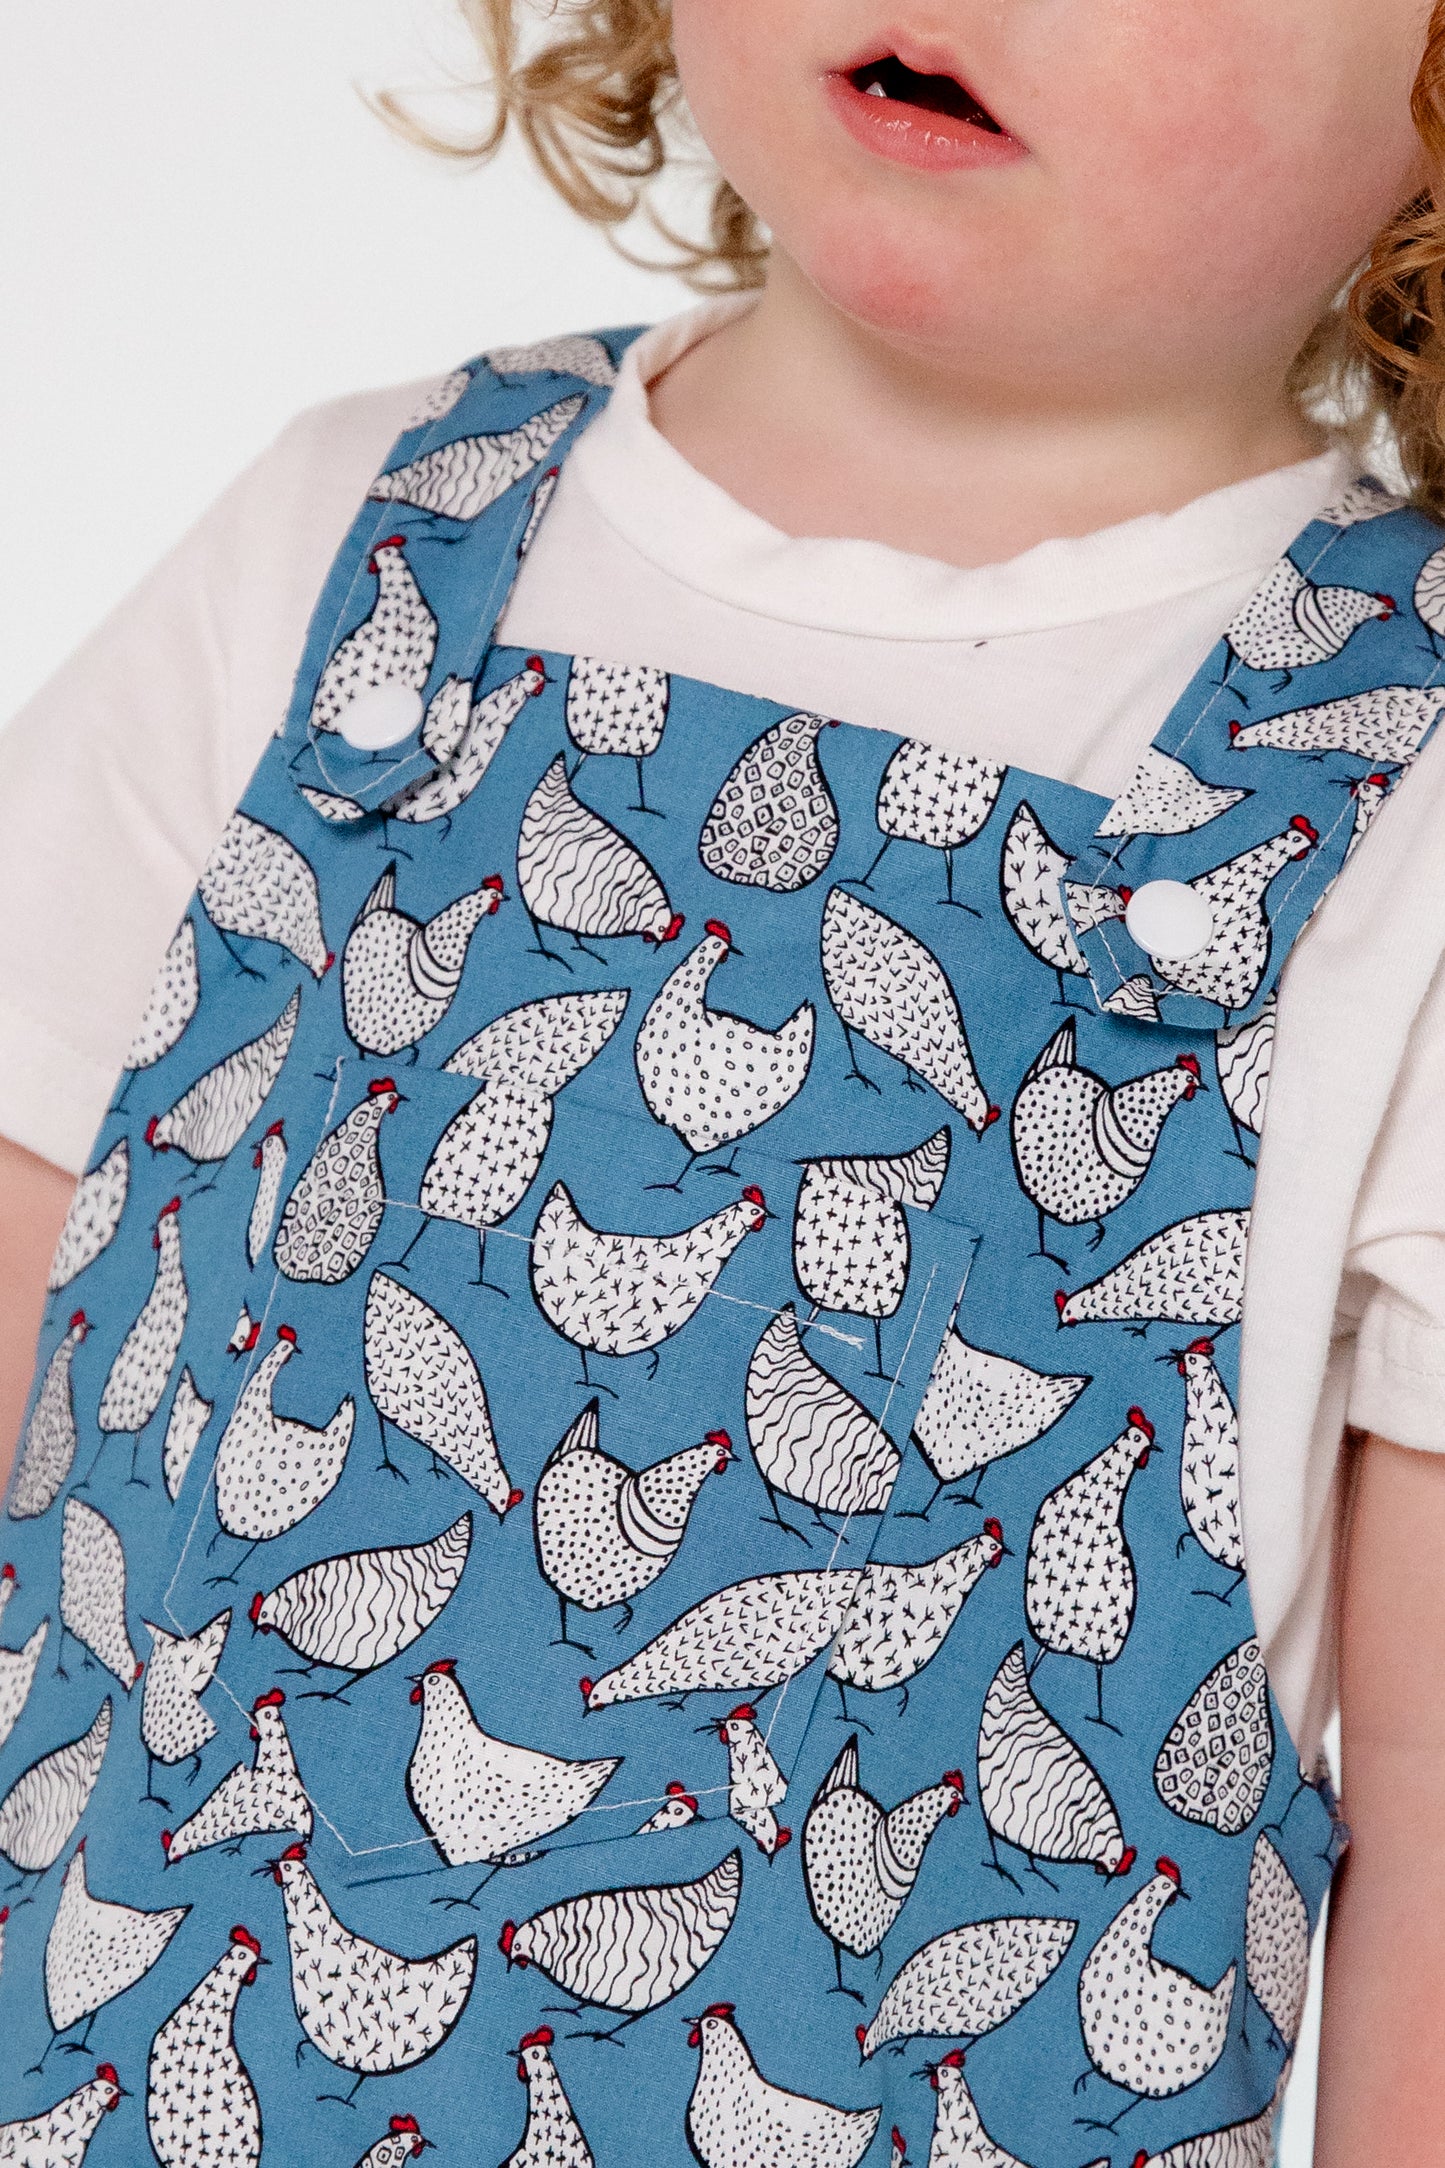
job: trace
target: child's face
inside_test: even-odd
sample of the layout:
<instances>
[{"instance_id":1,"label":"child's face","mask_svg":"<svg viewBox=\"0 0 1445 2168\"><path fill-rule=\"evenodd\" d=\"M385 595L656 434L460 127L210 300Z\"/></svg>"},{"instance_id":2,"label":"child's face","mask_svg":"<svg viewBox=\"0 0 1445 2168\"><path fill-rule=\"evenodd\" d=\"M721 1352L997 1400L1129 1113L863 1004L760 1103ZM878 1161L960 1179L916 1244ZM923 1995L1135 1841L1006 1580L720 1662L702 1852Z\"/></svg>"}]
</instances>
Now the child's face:
<instances>
[{"instance_id":1,"label":"child's face","mask_svg":"<svg viewBox=\"0 0 1445 2168\"><path fill-rule=\"evenodd\" d=\"M811 282L848 315L996 379L1001 393L1028 397L1030 382L1093 399L1122 384L1167 398L1178 385L1283 368L1335 290L1421 175L1408 102L1429 13L1428 0L674 0L675 40L683 84L698 125L724 172ZM863 94L871 81L909 93L919 75L956 77L1005 134Z\"/></svg>"}]
</instances>

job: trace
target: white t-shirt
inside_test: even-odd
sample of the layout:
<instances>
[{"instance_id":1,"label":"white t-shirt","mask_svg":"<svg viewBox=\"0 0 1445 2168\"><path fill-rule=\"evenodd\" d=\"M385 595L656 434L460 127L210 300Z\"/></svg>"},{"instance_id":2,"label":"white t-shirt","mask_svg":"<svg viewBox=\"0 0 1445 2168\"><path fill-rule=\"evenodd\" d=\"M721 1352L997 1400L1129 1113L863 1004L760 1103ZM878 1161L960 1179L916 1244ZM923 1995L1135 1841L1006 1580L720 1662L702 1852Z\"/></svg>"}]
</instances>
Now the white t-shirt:
<instances>
[{"instance_id":1,"label":"white t-shirt","mask_svg":"<svg viewBox=\"0 0 1445 2168\"><path fill-rule=\"evenodd\" d=\"M1114 796L1238 605L1345 476L1332 454L1088 536L1045 543L1004 564L965 571L858 540L787 538L690 468L649 423L646 384L718 320L718 304L660 326L631 349L612 403L576 446L500 628L508 643L643 663L996 758ZM0 1132L68 1169L81 1169L160 957L206 857L285 710L312 606L361 498L425 385L343 399L298 418L0 737L5 907L0 913ZM1388 804L1283 972L1268 1132L1261 1153L1242 1342L1241 1461L1251 1592L1273 1685L1308 1757L1333 1696L1332 1576L1340 1434L1346 1420L1422 1450L1445 1450L1445 889L1445 734Z\"/></svg>"}]
</instances>

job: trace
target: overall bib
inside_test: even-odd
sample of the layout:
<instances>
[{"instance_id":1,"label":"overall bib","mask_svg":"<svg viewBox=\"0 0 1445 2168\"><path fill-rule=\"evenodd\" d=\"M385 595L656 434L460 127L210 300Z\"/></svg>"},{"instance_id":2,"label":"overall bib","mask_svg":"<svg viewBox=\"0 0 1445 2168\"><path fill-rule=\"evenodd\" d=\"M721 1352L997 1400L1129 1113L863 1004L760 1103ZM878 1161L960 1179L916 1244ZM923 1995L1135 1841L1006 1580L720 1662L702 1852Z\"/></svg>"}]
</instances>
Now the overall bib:
<instances>
[{"instance_id":1,"label":"overall bib","mask_svg":"<svg viewBox=\"0 0 1445 2168\"><path fill-rule=\"evenodd\" d=\"M492 629L571 441L605 402L626 333L478 361L449 380L406 433L356 521L314 616L290 714L215 850L171 948L56 1256L33 1403L7 1508L0 1658L0 1852L15 1876L0 1981L0 2160L209 2168L411 2160L639 2168L1076 2167L1261 2168L1299 2020L1310 1935L1343 1833L1281 1724L1255 1640L1241 1539L1235 1392L1247 1225L1279 973L1292 942L1445 707L1434 648L1445 592L1440 530L1366 481L1306 532L1229 629L1119 799L658 672L496 647Z\"/></svg>"}]
</instances>

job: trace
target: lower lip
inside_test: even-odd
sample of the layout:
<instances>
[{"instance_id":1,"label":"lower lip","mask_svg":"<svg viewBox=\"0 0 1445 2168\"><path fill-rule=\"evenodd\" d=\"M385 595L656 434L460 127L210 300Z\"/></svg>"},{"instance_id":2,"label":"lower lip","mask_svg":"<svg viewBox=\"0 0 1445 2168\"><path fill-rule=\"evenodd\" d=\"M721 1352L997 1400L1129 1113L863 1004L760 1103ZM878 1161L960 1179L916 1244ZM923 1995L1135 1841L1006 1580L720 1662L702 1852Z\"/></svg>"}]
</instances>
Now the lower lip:
<instances>
[{"instance_id":1,"label":"lower lip","mask_svg":"<svg viewBox=\"0 0 1445 2168\"><path fill-rule=\"evenodd\" d=\"M882 98L860 91L846 75L834 73L825 78L830 102L846 130L865 148L894 163L918 170L941 171L1000 167L1016 162L1025 155L1024 147L1009 135L995 133L958 117L933 113L897 100Z\"/></svg>"}]
</instances>

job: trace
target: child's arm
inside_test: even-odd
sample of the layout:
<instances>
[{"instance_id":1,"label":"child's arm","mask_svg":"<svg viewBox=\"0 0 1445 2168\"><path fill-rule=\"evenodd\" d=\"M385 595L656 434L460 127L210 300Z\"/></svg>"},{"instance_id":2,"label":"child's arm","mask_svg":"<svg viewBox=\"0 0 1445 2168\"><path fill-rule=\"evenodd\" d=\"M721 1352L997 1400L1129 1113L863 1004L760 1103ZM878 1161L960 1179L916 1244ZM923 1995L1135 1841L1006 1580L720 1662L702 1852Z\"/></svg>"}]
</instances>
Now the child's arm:
<instances>
[{"instance_id":1,"label":"child's arm","mask_svg":"<svg viewBox=\"0 0 1445 2168\"><path fill-rule=\"evenodd\" d=\"M1371 1435L1360 1450L1345 1569L1341 1625L1342 1766L1345 1810L1354 1838L1335 1884L1329 1929L1315 2168L1358 2168L1387 2160L1390 2168L1441 2168L1445 2161L1445 1455L1404 1449Z\"/></svg>"},{"instance_id":2,"label":"child's arm","mask_svg":"<svg viewBox=\"0 0 1445 2168\"><path fill-rule=\"evenodd\" d=\"M41 1317L48 1266L76 1183L73 1176L0 1137L0 1489L8 1479L35 1358L35 1340Z\"/></svg>"}]
</instances>

